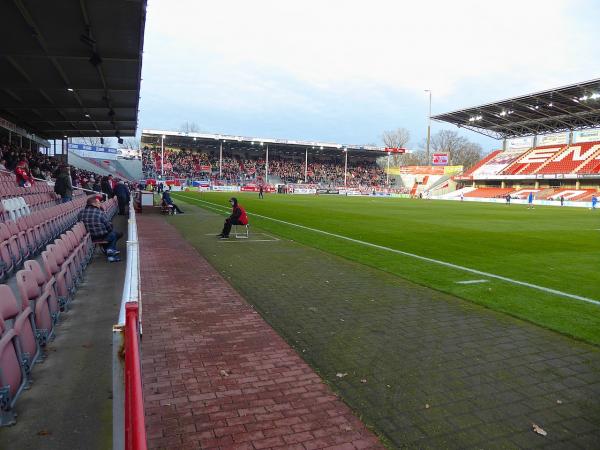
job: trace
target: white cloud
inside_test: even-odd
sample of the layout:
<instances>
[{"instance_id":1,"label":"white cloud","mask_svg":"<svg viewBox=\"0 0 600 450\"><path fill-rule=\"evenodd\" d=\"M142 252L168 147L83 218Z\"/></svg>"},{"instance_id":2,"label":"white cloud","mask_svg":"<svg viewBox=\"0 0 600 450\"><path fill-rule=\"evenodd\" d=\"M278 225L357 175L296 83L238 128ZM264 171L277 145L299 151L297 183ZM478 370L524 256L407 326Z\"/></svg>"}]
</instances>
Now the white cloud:
<instances>
[{"instance_id":1,"label":"white cloud","mask_svg":"<svg viewBox=\"0 0 600 450\"><path fill-rule=\"evenodd\" d=\"M550 87L566 76L580 76L579 66L589 66L587 58L572 60L573 48L580 53L591 55L593 43L579 32L576 22L568 18L576 2L564 0L543 1L507 0L500 2L466 1L338 1L242 1L200 2L191 0L157 1L149 4L149 43L159 42L165 51L160 58L167 63L176 55L187 59L176 64L183 69L187 63L200 73L193 74L198 81L206 78L204 72L212 72L218 86L234 90L242 85L249 89L270 89L269 73L285 74L319 89L350 91L365 83L419 91L430 86L438 95L451 93L458 83L470 78L511 79L527 80L533 85ZM217 63L216 69L202 62ZM148 44L151 57L154 53L152 46Z\"/></svg>"}]
</instances>

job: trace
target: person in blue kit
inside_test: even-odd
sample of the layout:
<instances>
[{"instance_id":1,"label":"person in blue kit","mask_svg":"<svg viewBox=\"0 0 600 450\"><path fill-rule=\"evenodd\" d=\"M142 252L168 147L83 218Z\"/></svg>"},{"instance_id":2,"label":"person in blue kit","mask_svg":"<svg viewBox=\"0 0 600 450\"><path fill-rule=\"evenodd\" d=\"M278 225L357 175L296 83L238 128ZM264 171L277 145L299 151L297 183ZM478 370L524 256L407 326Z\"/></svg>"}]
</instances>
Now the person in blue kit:
<instances>
[{"instance_id":1,"label":"person in blue kit","mask_svg":"<svg viewBox=\"0 0 600 450\"><path fill-rule=\"evenodd\" d=\"M591 201L593 211L594 209L595 211L598 201L598 199L596 195L593 195Z\"/></svg>"},{"instance_id":2,"label":"person in blue kit","mask_svg":"<svg viewBox=\"0 0 600 450\"><path fill-rule=\"evenodd\" d=\"M528 196L528 209L533 209L534 207L533 203L534 197L534 196L533 192L530 192Z\"/></svg>"}]
</instances>

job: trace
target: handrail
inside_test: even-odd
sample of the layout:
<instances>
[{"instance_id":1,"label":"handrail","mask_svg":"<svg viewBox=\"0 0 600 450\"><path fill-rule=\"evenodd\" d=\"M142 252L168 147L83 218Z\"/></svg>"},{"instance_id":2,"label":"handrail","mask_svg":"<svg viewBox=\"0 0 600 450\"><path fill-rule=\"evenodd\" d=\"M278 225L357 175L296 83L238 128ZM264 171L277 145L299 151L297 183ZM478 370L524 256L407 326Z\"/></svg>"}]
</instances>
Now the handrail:
<instances>
[{"instance_id":1,"label":"handrail","mask_svg":"<svg viewBox=\"0 0 600 450\"><path fill-rule=\"evenodd\" d=\"M94 189L88 189L76 186L72 186L72 189L77 190L81 190L90 193L90 195L95 194L100 195L104 195L104 193L97 191L92 190ZM34 177L30 177L34 180L44 182L50 185L54 185L55 181L51 180L42 179ZM15 173L11 171L4 169L0 169L0 173L5 173L13 175L15 175Z\"/></svg>"},{"instance_id":2,"label":"handrail","mask_svg":"<svg viewBox=\"0 0 600 450\"><path fill-rule=\"evenodd\" d=\"M141 374L141 366L138 333L138 302L128 302L126 306L125 347L125 434L125 450L147 450L145 427L143 398Z\"/></svg>"},{"instance_id":3,"label":"handrail","mask_svg":"<svg viewBox=\"0 0 600 450\"><path fill-rule=\"evenodd\" d=\"M141 331L142 304L140 294L140 277L139 250L137 228L133 197L131 197L129 205L128 236L127 245L127 259L121 305L117 324L113 325L113 450L146 450L146 436L144 418L143 395L141 372L140 343L139 338Z\"/></svg>"}]
</instances>

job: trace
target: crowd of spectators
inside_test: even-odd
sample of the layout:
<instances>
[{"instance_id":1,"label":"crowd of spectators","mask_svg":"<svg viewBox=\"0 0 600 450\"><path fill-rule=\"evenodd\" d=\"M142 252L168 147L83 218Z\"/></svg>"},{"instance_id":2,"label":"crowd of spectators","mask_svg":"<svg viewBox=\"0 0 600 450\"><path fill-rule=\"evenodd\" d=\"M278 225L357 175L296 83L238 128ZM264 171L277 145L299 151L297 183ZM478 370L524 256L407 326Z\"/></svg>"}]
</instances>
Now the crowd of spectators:
<instances>
[{"instance_id":1,"label":"crowd of spectators","mask_svg":"<svg viewBox=\"0 0 600 450\"><path fill-rule=\"evenodd\" d=\"M68 181L59 184L66 186L66 192L59 194L65 200L70 199L73 188L79 188L90 191L102 192L112 199L114 188L118 185L118 180L113 180L113 176L103 176L84 170L73 167L68 165L58 157L46 155L35 149L27 149L19 147L6 141L0 141L0 170L11 172L15 174L17 183L22 186L34 184L36 179L54 182L58 179L62 180L65 176L70 177L70 185Z\"/></svg>"},{"instance_id":2,"label":"crowd of spectators","mask_svg":"<svg viewBox=\"0 0 600 450\"><path fill-rule=\"evenodd\" d=\"M243 184L265 179L265 159L246 159L230 157L223 157L219 176L219 156L185 150L164 149L164 172L165 178L173 178L192 179L197 178L206 179L210 178L214 182L235 184L239 183ZM284 159L274 156L269 159L269 175L277 177L284 183L304 183L317 184L330 186L335 185L344 185L344 164L331 161L310 162L306 168L303 162ZM365 161L349 162L346 177L346 186L351 187L367 187L386 186L386 175L383 169L377 166L375 162L370 163ZM143 171L148 177L155 178L161 173L161 150L144 149L142 155ZM395 179L388 180L393 184Z\"/></svg>"}]
</instances>

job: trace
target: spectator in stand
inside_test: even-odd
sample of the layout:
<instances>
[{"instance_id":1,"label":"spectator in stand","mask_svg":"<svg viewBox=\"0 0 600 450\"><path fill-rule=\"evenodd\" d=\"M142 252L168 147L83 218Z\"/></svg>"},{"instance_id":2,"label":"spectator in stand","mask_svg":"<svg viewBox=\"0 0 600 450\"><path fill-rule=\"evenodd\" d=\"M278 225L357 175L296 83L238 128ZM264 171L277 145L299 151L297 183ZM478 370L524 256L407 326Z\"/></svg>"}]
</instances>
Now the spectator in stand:
<instances>
[{"instance_id":1,"label":"spectator in stand","mask_svg":"<svg viewBox=\"0 0 600 450\"><path fill-rule=\"evenodd\" d=\"M72 200L73 191L72 180L71 176L69 172L69 167L63 164L60 168L55 182L54 191L56 194L60 195L62 204Z\"/></svg>"},{"instance_id":2,"label":"spectator in stand","mask_svg":"<svg viewBox=\"0 0 600 450\"><path fill-rule=\"evenodd\" d=\"M104 176L106 177L102 177L101 186L101 192L105 194L107 198L108 199L113 198L114 194L111 181L111 176L108 177Z\"/></svg>"},{"instance_id":3,"label":"spectator in stand","mask_svg":"<svg viewBox=\"0 0 600 450\"><path fill-rule=\"evenodd\" d=\"M94 178L92 186L93 191L98 192L102 192L101 184L99 175L95 178Z\"/></svg>"},{"instance_id":4,"label":"spectator in stand","mask_svg":"<svg viewBox=\"0 0 600 450\"><path fill-rule=\"evenodd\" d=\"M164 204L164 205L169 206L169 205L173 207L176 213L181 214L185 213L174 203L173 203L172 199L170 195L170 190L168 190L163 192L162 196L162 200Z\"/></svg>"},{"instance_id":5,"label":"spectator in stand","mask_svg":"<svg viewBox=\"0 0 600 450\"><path fill-rule=\"evenodd\" d=\"M21 187L29 186L33 184L33 179L31 176L27 161L24 156L16 165L14 171L15 171L17 184Z\"/></svg>"},{"instance_id":6,"label":"spectator in stand","mask_svg":"<svg viewBox=\"0 0 600 450\"><path fill-rule=\"evenodd\" d=\"M88 198L86 206L78 215L78 221L83 222L93 241L107 241L104 250L107 255L109 262L117 262L121 260L118 254L120 253L116 248L116 242L124 235L120 232L114 231L112 224L108 219L102 208L100 200L98 196L92 196Z\"/></svg>"},{"instance_id":7,"label":"spectator in stand","mask_svg":"<svg viewBox=\"0 0 600 450\"><path fill-rule=\"evenodd\" d=\"M129 189L123 180L119 180L115 189L114 193L118 201L119 215L126 215L126 208L129 203L130 199L130 193Z\"/></svg>"},{"instance_id":8,"label":"spectator in stand","mask_svg":"<svg viewBox=\"0 0 600 450\"><path fill-rule=\"evenodd\" d=\"M7 171L6 165L6 161L5 159L1 159L0 162L0 171Z\"/></svg>"},{"instance_id":9,"label":"spectator in stand","mask_svg":"<svg viewBox=\"0 0 600 450\"><path fill-rule=\"evenodd\" d=\"M230 232L233 225L248 225L248 218L246 213L244 209L238 202L237 198L233 197L229 201L232 207L232 214L225 220L223 229L221 233L217 237L224 239L230 238L229 237Z\"/></svg>"}]
</instances>

